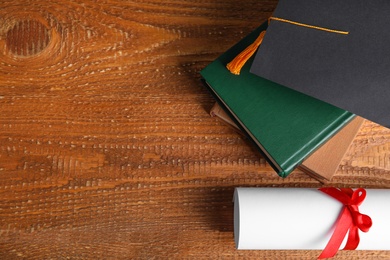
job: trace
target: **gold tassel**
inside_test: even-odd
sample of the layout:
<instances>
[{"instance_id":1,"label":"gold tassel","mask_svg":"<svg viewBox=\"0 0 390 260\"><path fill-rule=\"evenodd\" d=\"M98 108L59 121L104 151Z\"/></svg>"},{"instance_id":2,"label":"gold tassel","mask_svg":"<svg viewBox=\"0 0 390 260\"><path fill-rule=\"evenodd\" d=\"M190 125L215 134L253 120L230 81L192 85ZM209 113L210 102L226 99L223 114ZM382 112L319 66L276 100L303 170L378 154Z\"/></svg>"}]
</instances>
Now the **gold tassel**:
<instances>
[{"instance_id":1,"label":"gold tassel","mask_svg":"<svg viewBox=\"0 0 390 260\"><path fill-rule=\"evenodd\" d=\"M227 68L232 74L239 75L242 68L255 52L257 50L263 39L266 31L264 29L260 34L256 40L244 50L234 58L231 62L227 64ZM344 31L331 29L302 23L276 17L271 17L267 20L269 24L271 20L292 24L298 26L306 27L308 28L315 29L338 34L348 35L349 33L348 31Z\"/></svg>"},{"instance_id":2,"label":"gold tassel","mask_svg":"<svg viewBox=\"0 0 390 260\"><path fill-rule=\"evenodd\" d=\"M226 67L232 74L239 75L242 68L245 64L257 50L263 39L266 31L265 30L260 33L260 34L257 39L239 54L229 63L228 63Z\"/></svg>"}]
</instances>

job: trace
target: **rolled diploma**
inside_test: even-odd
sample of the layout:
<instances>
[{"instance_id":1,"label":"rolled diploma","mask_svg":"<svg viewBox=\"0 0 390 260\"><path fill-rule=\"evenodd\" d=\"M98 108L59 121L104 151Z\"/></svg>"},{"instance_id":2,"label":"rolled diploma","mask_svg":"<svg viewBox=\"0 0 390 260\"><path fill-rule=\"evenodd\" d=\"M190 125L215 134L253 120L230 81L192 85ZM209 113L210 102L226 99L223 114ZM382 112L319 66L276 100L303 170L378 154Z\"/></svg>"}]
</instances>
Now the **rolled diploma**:
<instances>
[{"instance_id":1,"label":"rolled diploma","mask_svg":"<svg viewBox=\"0 0 390 260\"><path fill-rule=\"evenodd\" d=\"M283 250L294 249L299 250L324 249L334 231L335 225L344 206L337 200L317 189L305 188L236 188L234 196L234 236L237 249L256 250ZM373 223L371 229L365 233L359 230L360 242L357 249L366 250L390 250L390 190L382 189L367 189L365 199L359 207L360 213L370 216ZM343 249L346 242L347 235L339 249Z\"/></svg>"}]
</instances>

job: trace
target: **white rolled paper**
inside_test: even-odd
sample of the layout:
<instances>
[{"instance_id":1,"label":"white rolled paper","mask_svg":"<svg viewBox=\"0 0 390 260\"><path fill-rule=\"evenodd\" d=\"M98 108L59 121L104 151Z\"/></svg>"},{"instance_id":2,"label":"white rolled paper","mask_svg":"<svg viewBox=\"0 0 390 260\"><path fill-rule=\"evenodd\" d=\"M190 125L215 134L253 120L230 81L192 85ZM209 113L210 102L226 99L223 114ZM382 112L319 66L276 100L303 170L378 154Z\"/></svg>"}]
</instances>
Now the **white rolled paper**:
<instances>
[{"instance_id":1,"label":"white rolled paper","mask_svg":"<svg viewBox=\"0 0 390 260\"><path fill-rule=\"evenodd\" d=\"M317 189L305 188L236 188L234 196L234 236L237 249L256 250L287 250L291 249L302 250L323 250L333 233L337 220L344 206L341 202ZM384 189L367 189L365 199L359 207L360 212L371 217L373 224L369 231L365 233L359 230L360 242L357 249L366 250L390 250L390 190ZM346 238L340 248L345 246Z\"/></svg>"}]
</instances>

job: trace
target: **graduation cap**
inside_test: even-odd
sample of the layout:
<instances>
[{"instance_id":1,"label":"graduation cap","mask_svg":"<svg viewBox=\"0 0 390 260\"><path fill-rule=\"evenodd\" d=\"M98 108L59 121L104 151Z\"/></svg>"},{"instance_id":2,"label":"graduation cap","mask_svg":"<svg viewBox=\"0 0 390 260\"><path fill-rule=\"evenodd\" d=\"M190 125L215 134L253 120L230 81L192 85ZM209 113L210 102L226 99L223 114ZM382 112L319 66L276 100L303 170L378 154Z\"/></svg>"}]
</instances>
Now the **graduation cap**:
<instances>
[{"instance_id":1,"label":"graduation cap","mask_svg":"<svg viewBox=\"0 0 390 260\"><path fill-rule=\"evenodd\" d=\"M258 39L245 54L233 61L227 66L232 72L239 73L239 68L248 56L257 50L251 69L252 73L267 79L324 101L387 127L390 126L390 0L309 0L279 0L278 5L269 21L266 33L262 33Z\"/></svg>"}]
</instances>

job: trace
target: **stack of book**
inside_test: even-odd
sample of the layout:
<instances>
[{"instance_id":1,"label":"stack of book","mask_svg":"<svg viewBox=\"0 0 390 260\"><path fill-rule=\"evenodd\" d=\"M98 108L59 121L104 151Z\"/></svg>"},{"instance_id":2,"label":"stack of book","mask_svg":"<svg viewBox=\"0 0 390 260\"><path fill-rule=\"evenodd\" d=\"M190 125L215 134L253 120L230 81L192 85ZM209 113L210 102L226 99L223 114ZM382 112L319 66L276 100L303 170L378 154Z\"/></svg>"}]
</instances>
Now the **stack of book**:
<instances>
[{"instance_id":1,"label":"stack of book","mask_svg":"<svg viewBox=\"0 0 390 260\"><path fill-rule=\"evenodd\" d=\"M382 73L388 61L380 62L368 62L381 53L369 46L371 40L358 30L370 30L363 20L356 21L356 17L351 18L349 14L359 13L363 2L359 0L345 6L342 2L327 3L320 0L306 1L280 0L278 6L270 19L227 51L201 71L203 81L215 98L218 104L213 107L211 114L231 125L246 135L281 177L287 177L294 169L298 168L323 182L330 180L338 168L340 162L360 128L365 118L386 126L390 126L390 114L385 112L389 105L387 98L390 94L390 89L384 87L388 77L387 73ZM227 69L227 65L255 42L262 31L267 31L255 55L249 58L236 75ZM310 10L323 8L324 12L319 15ZM389 17L383 13L383 21ZM376 90L383 94L378 95ZM329 17L330 12L334 17ZM378 43L382 49L382 43Z\"/></svg>"},{"instance_id":2,"label":"stack of book","mask_svg":"<svg viewBox=\"0 0 390 260\"><path fill-rule=\"evenodd\" d=\"M329 140L302 162L297 168L314 178L323 183L326 183L331 180L333 176L337 171L342 160L364 121L362 117L357 116ZM215 103L210 111L210 115L218 119L245 136L245 135L226 112L222 108L218 103Z\"/></svg>"}]
</instances>

